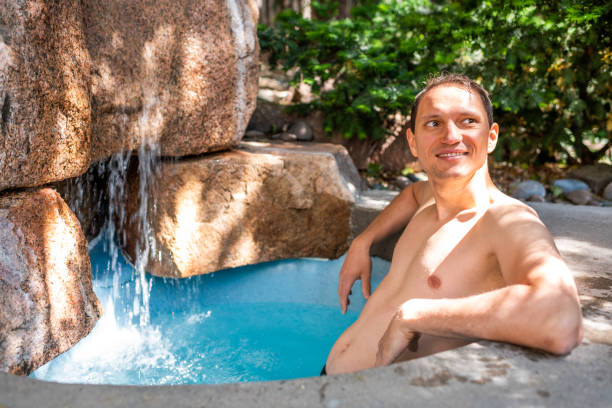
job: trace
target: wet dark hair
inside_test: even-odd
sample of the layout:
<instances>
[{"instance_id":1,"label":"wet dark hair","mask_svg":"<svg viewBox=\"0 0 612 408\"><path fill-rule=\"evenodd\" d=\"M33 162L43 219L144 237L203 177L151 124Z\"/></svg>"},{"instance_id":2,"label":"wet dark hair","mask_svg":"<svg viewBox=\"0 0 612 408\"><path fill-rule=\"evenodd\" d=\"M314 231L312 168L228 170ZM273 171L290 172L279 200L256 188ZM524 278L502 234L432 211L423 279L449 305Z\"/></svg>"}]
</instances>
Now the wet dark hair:
<instances>
[{"instance_id":1,"label":"wet dark hair","mask_svg":"<svg viewBox=\"0 0 612 408\"><path fill-rule=\"evenodd\" d=\"M486 112L489 128L493 123L493 111L492 104L487 91L480 85L465 75L459 74L443 74L428 80L425 88L419 92L415 98L411 111L410 128L414 134L415 130L415 121L418 110L418 106L423 96L432 89L441 85L458 85L470 91L473 89L479 94Z\"/></svg>"}]
</instances>

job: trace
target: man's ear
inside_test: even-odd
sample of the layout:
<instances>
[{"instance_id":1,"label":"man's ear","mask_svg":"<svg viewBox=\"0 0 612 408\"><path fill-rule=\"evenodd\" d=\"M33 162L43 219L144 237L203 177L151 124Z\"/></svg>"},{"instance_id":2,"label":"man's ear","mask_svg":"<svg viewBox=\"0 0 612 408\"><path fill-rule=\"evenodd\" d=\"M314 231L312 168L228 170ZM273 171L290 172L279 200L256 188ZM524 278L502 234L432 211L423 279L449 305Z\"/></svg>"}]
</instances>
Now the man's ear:
<instances>
[{"instance_id":1,"label":"man's ear","mask_svg":"<svg viewBox=\"0 0 612 408\"><path fill-rule=\"evenodd\" d=\"M487 151L489 154L493 152L496 146L498 140L499 132L499 127L497 123L493 123L489 131L488 142L488 146Z\"/></svg>"},{"instance_id":2,"label":"man's ear","mask_svg":"<svg viewBox=\"0 0 612 408\"><path fill-rule=\"evenodd\" d=\"M410 150L413 156L416 158L418 157L417 152L415 138L414 134L410 128L408 128L406 132L406 135Z\"/></svg>"}]
</instances>

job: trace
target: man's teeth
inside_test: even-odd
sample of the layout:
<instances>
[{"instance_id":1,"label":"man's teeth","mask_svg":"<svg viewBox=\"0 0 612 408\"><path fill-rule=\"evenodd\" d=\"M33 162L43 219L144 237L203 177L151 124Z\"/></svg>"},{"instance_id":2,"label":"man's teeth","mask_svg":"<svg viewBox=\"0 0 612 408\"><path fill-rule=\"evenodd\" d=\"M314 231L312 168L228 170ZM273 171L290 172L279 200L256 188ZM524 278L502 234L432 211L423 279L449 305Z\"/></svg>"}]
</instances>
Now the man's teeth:
<instances>
[{"instance_id":1,"label":"man's teeth","mask_svg":"<svg viewBox=\"0 0 612 408\"><path fill-rule=\"evenodd\" d=\"M457 152L455 153L447 153L439 154L438 157L450 157L461 156L465 154L462 152Z\"/></svg>"}]
</instances>

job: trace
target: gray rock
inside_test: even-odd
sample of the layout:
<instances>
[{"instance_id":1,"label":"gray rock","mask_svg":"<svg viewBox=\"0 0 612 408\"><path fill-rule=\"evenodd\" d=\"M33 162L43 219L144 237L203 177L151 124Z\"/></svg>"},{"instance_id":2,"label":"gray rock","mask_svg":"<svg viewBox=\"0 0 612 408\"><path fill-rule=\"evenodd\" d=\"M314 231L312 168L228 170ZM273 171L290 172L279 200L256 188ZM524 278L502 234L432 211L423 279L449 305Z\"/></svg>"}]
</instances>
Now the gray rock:
<instances>
[{"instance_id":1,"label":"gray rock","mask_svg":"<svg viewBox=\"0 0 612 408\"><path fill-rule=\"evenodd\" d=\"M263 138L265 137L265 133L261 131L257 130L247 130L245 133L245 138L250 138L254 139L259 138Z\"/></svg>"},{"instance_id":2,"label":"gray rock","mask_svg":"<svg viewBox=\"0 0 612 408\"><path fill-rule=\"evenodd\" d=\"M552 185L560 189L564 193L568 193L577 190L590 190L589 186L584 182L580 180L574 179L559 179L554 181Z\"/></svg>"},{"instance_id":3,"label":"gray rock","mask_svg":"<svg viewBox=\"0 0 612 408\"><path fill-rule=\"evenodd\" d=\"M512 197L522 200L526 200L534 196L546 197L546 190L542 184L536 181L532 180L528 180L522 182L518 184L512 193Z\"/></svg>"},{"instance_id":4,"label":"gray rock","mask_svg":"<svg viewBox=\"0 0 612 408\"><path fill-rule=\"evenodd\" d=\"M532 202L546 202L546 198L542 196L538 195L531 195L527 200L527 201Z\"/></svg>"},{"instance_id":5,"label":"gray rock","mask_svg":"<svg viewBox=\"0 0 612 408\"><path fill-rule=\"evenodd\" d=\"M593 197L592 193L588 190L574 190L569 192L564 194L564 195L568 200L577 205L586 205L592 201Z\"/></svg>"},{"instance_id":6,"label":"gray rock","mask_svg":"<svg viewBox=\"0 0 612 408\"><path fill-rule=\"evenodd\" d=\"M292 124L288 131L290 133L296 135L298 141L313 141L313 134L312 129L308 123L304 121L300 120Z\"/></svg>"},{"instance_id":7,"label":"gray rock","mask_svg":"<svg viewBox=\"0 0 612 408\"><path fill-rule=\"evenodd\" d=\"M602 195L604 199L608 200L612 200L612 182L610 182L603 191Z\"/></svg>"},{"instance_id":8,"label":"gray rock","mask_svg":"<svg viewBox=\"0 0 612 408\"><path fill-rule=\"evenodd\" d=\"M583 166L572 172L571 177L583 180L589 184L591 188L596 194L600 194L608 183L612 182L612 166L607 164L599 163L598 164Z\"/></svg>"}]
</instances>

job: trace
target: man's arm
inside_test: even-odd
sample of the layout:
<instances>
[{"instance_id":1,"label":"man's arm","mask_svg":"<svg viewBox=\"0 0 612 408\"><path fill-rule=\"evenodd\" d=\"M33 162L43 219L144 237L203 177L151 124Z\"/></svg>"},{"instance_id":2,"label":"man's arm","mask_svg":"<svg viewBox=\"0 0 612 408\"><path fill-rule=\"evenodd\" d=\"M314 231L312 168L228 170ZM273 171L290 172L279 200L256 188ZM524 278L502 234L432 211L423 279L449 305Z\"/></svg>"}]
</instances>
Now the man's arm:
<instances>
[{"instance_id":1,"label":"man's arm","mask_svg":"<svg viewBox=\"0 0 612 408\"><path fill-rule=\"evenodd\" d=\"M450 299L411 299L403 304L390 323L380 342L376 365L385 365L393 362L412 341L413 345L421 332L444 337L478 338L513 343L544 350L556 354L565 354L579 344L582 338L582 319L576 287L570 272L560 256L548 231L535 215L526 210L511 211L499 218L499 228L503 229L504 238L494 239L494 251L498 259L503 276L509 286L469 297Z\"/></svg>"},{"instance_id":2,"label":"man's arm","mask_svg":"<svg viewBox=\"0 0 612 408\"><path fill-rule=\"evenodd\" d=\"M349 302L348 296L355 281L360 278L362 282L362 293L365 298L369 297L371 284L370 280L371 270L370 248L373 244L382 240L406 226L419 207L419 203L426 197L426 183L421 182L411 184L400 192L391 202L372 222L365 230L352 241L340 272L338 294L342 312L346 312Z\"/></svg>"}]
</instances>

